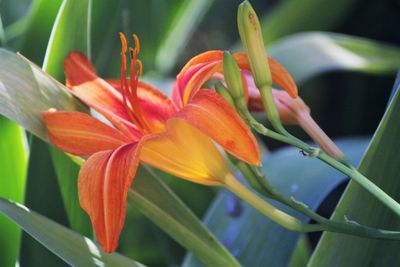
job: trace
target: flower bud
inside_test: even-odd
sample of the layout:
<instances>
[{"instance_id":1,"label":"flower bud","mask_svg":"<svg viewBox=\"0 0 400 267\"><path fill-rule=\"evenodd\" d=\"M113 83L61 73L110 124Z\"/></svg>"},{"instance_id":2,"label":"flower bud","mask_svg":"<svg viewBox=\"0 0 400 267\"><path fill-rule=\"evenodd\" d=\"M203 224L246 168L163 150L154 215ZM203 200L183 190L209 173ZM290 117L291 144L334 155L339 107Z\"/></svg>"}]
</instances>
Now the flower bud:
<instances>
[{"instance_id":1,"label":"flower bud","mask_svg":"<svg viewBox=\"0 0 400 267\"><path fill-rule=\"evenodd\" d=\"M244 98L244 92L242 78L240 69L236 61L230 52L226 51L225 50L223 59L224 77L230 91L230 93L234 99L240 98Z\"/></svg>"},{"instance_id":2,"label":"flower bud","mask_svg":"<svg viewBox=\"0 0 400 267\"><path fill-rule=\"evenodd\" d=\"M272 93L272 77L268 61L265 60L265 51L261 28L257 15L248 1L244 1L239 7L237 20L240 37L247 54L250 64L251 70L254 80L256 86L260 92L262 101L266 112L266 116L276 130L282 134L288 135L281 122L277 108L275 105Z\"/></svg>"},{"instance_id":3,"label":"flower bud","mask_svg":"<svg viewBox=\"0 0 400 267\"><path fill-rule=\"evenodd\" d=\"M244 47L248 55L252 72L256 86L259 88L267 86L271 89L272 83L272 78L270 70L268 63L265 59L265 48L260 24L257 16L251 5L248 1L245 1L239 5L237 20L240 37Z\"/></svg>"},{"instance_id":4,"label":"flower bud","mask_svg":"<svg viewBox=\"0 0 400 267\"><path fill-rule=\"evenodd\" d=\"M231 95L227 89L223 84L221 81L217 81L215 85L215 89L217 93L223 97L230 105L234 107L234 102Z\"/></svg>"}]
</instances>

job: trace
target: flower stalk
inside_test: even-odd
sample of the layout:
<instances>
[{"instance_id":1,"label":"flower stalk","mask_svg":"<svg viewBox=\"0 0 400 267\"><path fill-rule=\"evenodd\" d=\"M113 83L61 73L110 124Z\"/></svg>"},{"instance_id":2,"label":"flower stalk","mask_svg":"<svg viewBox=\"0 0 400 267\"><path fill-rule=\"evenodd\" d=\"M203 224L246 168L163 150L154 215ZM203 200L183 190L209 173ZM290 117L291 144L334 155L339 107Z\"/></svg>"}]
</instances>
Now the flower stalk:
<instances>
[{"instance_id":1,"label":"flower stalk","mask_svg":"<svg viewBox=\"0 0 400 267\"><path fill-rule=\"evenodd\" d=\"M400 232L368 227L350 221L342 222L332 221L321 216L315 213L304 204L294 199L289 199L276 191L272 192L274 199L279 201L308 216L318 222L317 224L309 224L301 222L300 220L276 208L258 196L242 184L232 175L227 175L224 180L224 186L229 190L252 206L268 218L277 223L288 230L305 233L310 232L325 231L345 234L368 238L383 239L396 240L400 240Z\"/></svg>"},{"instance_id":2,"label":"flower stalk","mask_svg":"<svg viewBox=\"0 0 400 267\"><path fill-rule=\"evenodd\" d=\"M341 162L330 156L318 149L312 147L300 140L293 136L286 136L266 128L261 124L256 121L253 117L249 117L245 120L250 121L251 127L255 130L260 134L274 139L294 146L306 152L310 156L315 157L319 159L334 168L346 175L356 182L366 190L373 195L386 206L399 216L400 216L400 204L380 188L363 175L354 167L346 163Z\"/></svg>"}]
</instances>

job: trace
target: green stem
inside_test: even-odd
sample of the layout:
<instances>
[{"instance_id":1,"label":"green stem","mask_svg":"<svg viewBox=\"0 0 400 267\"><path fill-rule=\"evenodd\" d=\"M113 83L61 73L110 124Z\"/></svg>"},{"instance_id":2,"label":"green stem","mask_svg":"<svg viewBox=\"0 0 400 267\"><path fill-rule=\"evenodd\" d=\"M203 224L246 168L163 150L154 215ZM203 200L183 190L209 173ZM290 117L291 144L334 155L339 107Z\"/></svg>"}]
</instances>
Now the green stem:
<instances>
[{"instance_id":1,"label":"green stem","mask_svg":"<svg viewBox=\"0 0 400 267\"><path fill-rule=\"evenodd\" d=\"M307 144L293 136L289 134L283 135L266 128L261 124L256 121L253 117L248 118L251 125L257 132L261 134L297 147L306 152L311 156L315 157L348 176L373 195L394 212L400 217L400 204L396 201L380 188L363 175L356 169L350 165L340 162L324 153L323 151L311 147Z\"/></svg>"},{"instance_id":2,"label":"green stem","mask_svg":"<svg viewBox=\"0 0 400 267\"><path fill-rule=\"evenodd\" d=\"M275 130L282 134L286 134L287 132L285 128L283 126L281 122L279 113L275 104L273 95L272 94L272 89L270 83L259 88L260 93L263 104L265 108L265 112L266 116L272 125Z\"/></svg>"},{"instance_id":3,"label":"green stem","mask_svg":"<svg viewBox=\"0 0 400 267\"><path fill-rule=\"evenodd\" d=\"M239 197L247 202L267 217L273 221L279 224L285 228L289 230L301 232L321 231L324 228L320 225L314 224L312 225L303 223L296 218L274 207L270 204L266 202L251 191L243 185L232 175L228 175L225 180L225 185L227 189L228 189Z\"/></svg>"},{"instance_id":4,"label":"green stem","mask_svg":"<svg viewBox=\"0 0 400 267\"><path fill-rule=\"evenodd\" d=\"M346 223L331 221L315 213L305 205L293 199L289 199L275 191L273 193L276 200L280 201L296 210L305 214L321 224L306 224L294 217L274 207L259 197L243 185L233 176L230 175L225 178L225 186L228 189L239 197L247 202L268 218L289 230L300 232L311 232L322 231L333 232L369 238L400 240L400 232L396 231L392 231L373 228L360 225L354 222L346 222Z\"/></svg>"}]
</instances>

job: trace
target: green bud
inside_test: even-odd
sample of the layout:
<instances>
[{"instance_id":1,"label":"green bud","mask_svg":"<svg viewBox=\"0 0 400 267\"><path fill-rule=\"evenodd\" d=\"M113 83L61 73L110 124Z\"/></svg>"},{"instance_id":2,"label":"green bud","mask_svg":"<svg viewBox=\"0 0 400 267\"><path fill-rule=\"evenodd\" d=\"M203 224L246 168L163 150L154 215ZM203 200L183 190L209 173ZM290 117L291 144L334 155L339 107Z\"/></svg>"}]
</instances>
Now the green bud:
<instances>
[{"instance_id":1,"label":"green bud","mask_svg":"<svg viewBox=\"0 0 400 267\"><path fill-rule=\"evenodd\" d=\"M234 102L232 98L232 97L229 92L222 83L221 81L217 81L215 84L215 88L216 92L224 98L230 105L234 107Z\"/></svg>"},{"instance_id":2,"label":"green bud","mask_svg":"<svg viewBox=\"0 0 400 267\"><path fill-rule=\"evenodd\" d=\"M224 74L225 80L230 91L230 93L234 99L244 98L244 90L243 88L241 72L237 63L233 56L232 56L230 52L226 51L225 50L223 60Z\"/></svg>"},{"instance_id":3,"label":"green bud","mask_svg":"<svg viewBox=\"0 0 400 267\"><path fill-rule=\"evenodd\" d=\"M257 15L251 5L248 1L245 1L239 5L237 19L238 27L241 40L249 58L251 69L255 83L257 88L266 87L271 88L272 84L272 78L267 60L265 60L265 48L260 24Z\"/></svg>"},{"instance_id":4,"label":"green bud","mask_svg":"<svg viewBox=\"0 0 400 267\"><path fill-rule=\"evenodd\" d=\"M257 15L251 5L248 1L245 1L239 5L237 21L240 37L248 56L254 81L260 92L263 103L266 113L268 119L277 131L283 134L288 134L281 123L278 111L275 104L272 93L272 77L268 62L265 58L266 56L263 39L261 28Z\"/></svg>"},{"instance_id":5,"label":"green bud","mask_svg":"<svg viewBox=\"0 0 400 267\"><path fill-rule=\"evenodd\" d=\"M251 119L251 115L248 110L247 105L245 98L243 85L242 80L241 72L237 63L233 56L227 50L224 54L223 62L224 64L224 77L227 84L228 90L233 100L234 105L236 109L243 119L248 123L249 123Z\"/></svg>"}]
</instances>

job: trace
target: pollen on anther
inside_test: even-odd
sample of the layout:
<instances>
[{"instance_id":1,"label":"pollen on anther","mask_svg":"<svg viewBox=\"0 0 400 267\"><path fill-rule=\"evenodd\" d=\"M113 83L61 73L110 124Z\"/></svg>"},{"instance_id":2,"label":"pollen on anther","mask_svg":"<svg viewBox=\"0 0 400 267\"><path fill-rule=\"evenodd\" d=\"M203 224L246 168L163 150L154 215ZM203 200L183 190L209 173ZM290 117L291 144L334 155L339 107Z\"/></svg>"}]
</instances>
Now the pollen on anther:
<instances>
[{"instance_id":1,"label":"pollen on anther","mask_svg":"<svg viewBox=\"0 0 400 267\"><path fill-rule=\"evenodd\" d=\"M141 60L137 59L136 64L137 62L138 70L138 76L142 76L142 64Z\"/></svg>"},{"instance_id":2,"label":"pollen on anther","mask_svg":"<svg viewBox=\"0 0 400 267\"><path fill-rule=\"evenodd\" d=\"M135 48L138 55L140 51L140 42L138 36L135 34L132 35L134 40L135 46Z\"/></svg>"},{"instance_id":3,"label":"pollen on anther","mask_svg":"<svg viewBox=\"0 0 400 267\"><path fill-rule=\"evenodd\" d=\"M121 32L119 32L119 34L122 46L122 50L121 51L122 53L126 53L127 49L127 41L124 34Z\"/></svg>"}]
</instances>

